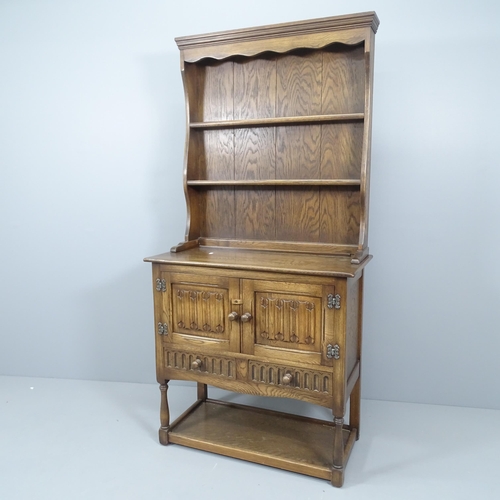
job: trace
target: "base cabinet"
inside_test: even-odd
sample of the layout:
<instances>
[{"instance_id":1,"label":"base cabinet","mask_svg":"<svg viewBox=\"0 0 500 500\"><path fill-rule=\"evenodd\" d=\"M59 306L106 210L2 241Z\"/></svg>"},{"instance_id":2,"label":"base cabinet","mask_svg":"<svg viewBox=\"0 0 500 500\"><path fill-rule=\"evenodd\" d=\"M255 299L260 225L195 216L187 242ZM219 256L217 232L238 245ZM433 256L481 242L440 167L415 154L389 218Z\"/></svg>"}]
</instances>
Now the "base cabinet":
<instances>
[{"instance_id":1,"label":"base cabinet","mask_svg":"<svg viewBox=\"0 0 500 500\"><path fill-rule=\"evenodd\" d=\"M344 467L353 444L359 434L359 390L354 390L359 383L360 369L362 271L350 278L321 277L304 274L293 276L281 273L261 272L254 279L251 272L217 268L199 268L153 263L153 281L155 301L157 376L162 392L162 421L160 439L162 443L177 443L331 480L337 487L342 484ZM313 420L281 413L227 404L207 398L207 385L246 394L292 398L330 408L334 417L331 422ZM171 424L168 409L167 387L170 380L190 380L198 383L198 401L179 419ZM348 425L343 420L349 398L351 398L350 421ZM266 443L275 443L266 450L261 447L264 435ZM297 432L305 439L297 449ZM318 452L323 459L318 462L312 459Z\"/></svg>"}]
</instances>

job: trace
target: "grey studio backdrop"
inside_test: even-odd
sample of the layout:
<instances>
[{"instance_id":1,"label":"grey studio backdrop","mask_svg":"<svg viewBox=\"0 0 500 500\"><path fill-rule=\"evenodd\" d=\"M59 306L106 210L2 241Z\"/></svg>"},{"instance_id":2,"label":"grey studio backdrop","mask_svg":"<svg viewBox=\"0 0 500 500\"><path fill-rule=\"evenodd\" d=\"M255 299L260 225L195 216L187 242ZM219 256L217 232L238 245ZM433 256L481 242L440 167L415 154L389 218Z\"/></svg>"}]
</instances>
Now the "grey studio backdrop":
<instances>
[{"instance_id":1,"label":"grey studio backdrop","mask_svg":"<svg viewBox=\"0 0 500 500\"><path fill-rule=\"evenodd\" d=\"M165 251L184 238L185 206L182 183L185 124L184 100L175 36L375 10L382 21L376 40L370 230L370 249L375 258L366 269L364 336L363 398L494 408L500 408L499 378L500 266L496 253L500 245L499 91L500 3L495 0L396 2L392 0L350 1L312 0L255 0L248 2L194 0L190 2L95 0L0 1L0 218L1 222L0 331L0 375L155 383L151 269L141 258Z\"/></svg>"}]
</instances>

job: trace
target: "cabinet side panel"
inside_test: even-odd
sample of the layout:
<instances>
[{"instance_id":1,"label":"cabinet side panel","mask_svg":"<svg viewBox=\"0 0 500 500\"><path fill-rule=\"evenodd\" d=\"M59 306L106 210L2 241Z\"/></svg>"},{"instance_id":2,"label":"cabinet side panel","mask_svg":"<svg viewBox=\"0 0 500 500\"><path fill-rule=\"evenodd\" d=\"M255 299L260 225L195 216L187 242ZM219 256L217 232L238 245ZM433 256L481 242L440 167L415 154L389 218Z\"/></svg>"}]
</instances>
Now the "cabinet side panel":
<instances>
[{"instance_id":1,"label":"cabinet side panel","mask_svg":"<svg viewBox=\"0 0 500 500\"><path fill-rule=\"evenodd\" d=\"M169 312L167 304L167 299L164 293L158 291L157 286L158 286L157 282L166 276L161 274L161 269L159 265L153 264L152 267L154 311L154 326L156 361L156 372L157 380L160 384L164 383L165 378L164 374L163 343L157 329L159 323L166 323L170 326Z\"/></svg>"},{"instance_id":2,"label":"cabinet side panel","mask_svg":"<svg viewBox=\"0 0 500 500\"><path fill-rule=\"evenodd\" d=\"M360 280L347 280L347 296L346 339L346 375L349 376L353 369L358 359L359 308L360 304Z\"/></svg>"},{"instance_id":3,"label":"cabinet side panel","mask_svg":"<svg viewBox=\"0 0 500 500\"><path fill-rule=\"evenodd\" d=\"M320 241L326 243L345 244L356 245L359 237L360 213L360 194L359 190L348 187L329 187L320 189Z\"/></svg>"},{"instance_id":4,"label":"cabinet side panel","mask_svg":"<svg viewBox=\"0 0 500 500\"><path fill-rule=\"evenodd\" d=\"M322 113L326 114L341 113L364 113L365 85L365 74L364 47L361 43L361 45L354 47L342 45L334 45L323 51L323 75L322 98Z\"/></svg>"}]
</instances>

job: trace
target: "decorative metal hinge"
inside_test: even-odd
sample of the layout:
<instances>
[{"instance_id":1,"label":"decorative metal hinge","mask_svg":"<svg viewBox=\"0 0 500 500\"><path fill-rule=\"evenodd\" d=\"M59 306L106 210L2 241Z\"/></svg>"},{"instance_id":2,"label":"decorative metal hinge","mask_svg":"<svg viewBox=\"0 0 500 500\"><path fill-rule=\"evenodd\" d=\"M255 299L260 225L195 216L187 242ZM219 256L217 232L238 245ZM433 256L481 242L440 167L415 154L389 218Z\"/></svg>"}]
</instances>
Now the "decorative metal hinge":
<instances>
[{"instance_id":1,"label":"decorative metal hinge","mask_svg":"<svg viewBox=\"0 0 500 500\"><path fill-rule=\"evenodd\" d=\"M338 344L333 345L329 344L327 346L327 355L326 355L328 359L333 359L337 360L340 359L340 348Z\"/></svg>"},{"instance_id":2,"label":"decorative metal hinge","mask_svg":"<svg viewBox=\"0 0 500 500\"><path fill-rule=\"evenodd\" d=\"M327 299L327 305L329 309L340 309L340 305L341 297L339 294L334 295L332 294L328 294Z\"/></svg>"},{"instance_id":3,"label":"decorative metal hinge","mask_svg":"<svg viewBox=\"0 0 500 500\"><path fill-rule=\"evenodd\" d=\"M167 323L163 323L159 322L158 325L158 334L161 335L168 335L168 327Z\"/></svg>"},{"instance_id":4,"label":"decorative metal hinge","mask_svg":"<svg viewBox=\"0 0 500 500\"><path fill-rule=\"evenodd\" d=\"M160 292L165 292L166 290L166 280L164 279L157 278L156 281L156 290Z\"/></svg>"}]
</instances>

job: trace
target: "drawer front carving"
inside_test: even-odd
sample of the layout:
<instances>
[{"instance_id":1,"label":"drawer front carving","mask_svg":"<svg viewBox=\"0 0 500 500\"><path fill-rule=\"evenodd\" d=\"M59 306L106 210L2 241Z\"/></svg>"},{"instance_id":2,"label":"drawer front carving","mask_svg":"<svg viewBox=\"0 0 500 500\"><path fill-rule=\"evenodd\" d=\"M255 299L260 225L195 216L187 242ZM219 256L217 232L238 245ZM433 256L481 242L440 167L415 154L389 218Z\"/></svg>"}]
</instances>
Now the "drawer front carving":
<instances>
[{"instance_id":1,"label":"drawer front carving","mask_svg":"<svg viewBox=\"0 0 500 500\"><path fill-rule=\"evenodd\" d=\"M177 351L165 349L165 367L195 373L202 373L210 375L215 375L232 379L236 378L235 364L233 359L216 356L208 356L185 351Z\"/></svg>"},{"instance_id":2,"label":"drawer front carving","mask_svg":"<svg viewBox=\"0 0 500 500\"><path fill-rule=\"evenodd\" d=\"M254 382L261 383L300 390L309 391L332 395L332 374L324 372L317 372L312 370L302 369L252 361L249 361L249 373L250 379Z\"/></svg>"}]
</instances>

